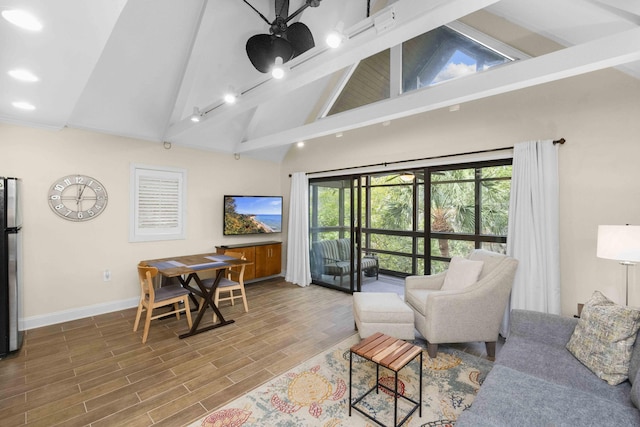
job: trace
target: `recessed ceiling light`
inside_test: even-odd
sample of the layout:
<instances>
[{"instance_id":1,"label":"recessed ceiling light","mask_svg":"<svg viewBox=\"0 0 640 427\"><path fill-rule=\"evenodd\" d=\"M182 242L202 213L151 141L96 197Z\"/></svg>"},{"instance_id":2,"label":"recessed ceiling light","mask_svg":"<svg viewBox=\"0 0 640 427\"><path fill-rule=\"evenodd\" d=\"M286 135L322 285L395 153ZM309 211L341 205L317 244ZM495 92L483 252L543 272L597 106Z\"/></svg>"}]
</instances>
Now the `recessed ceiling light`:
<instances>
[{"instance_id":1,"label":"recessed ceiling light","mask_svg":"<svg viewBox=\"0 0 640 427\"><path fill-rule=\"evenodd\" d=\"M305 143L304 141L300 141L298 142L297 143L297 147L301 148L304 147Z\"/></svg>"},{"instance_id":2,"label":"recessed ceiling light","mask_svg":"<svg viewBox=\"0 0 640 427\"><path fill-rule=\"evenodd\" d=\"M32 31L40 31L43 27L40 21L36 17L29 13L23 10L13 9L15 10L8 10L2 11L2 17L11 23L19 27Z\"/></svg>"},{"instance_id":3,"label":"recessed ceiling light","mask_svg":"<svg viewBox=\"0 0 640 427\"><path fill-rule=\"evenodd\" d=\"M12 105L16 108L30 111L35 110L35 106L27 102L21 101L17 101L12 103Z\"/></svg>"},{"instance_id":4,"label":"recessed ceiling light","mask_svg":"<svg viewBox=\"0 0 640 427\"><path fill-rule=\"evenodd\" d=\"M16 69L8 71L10 72L7 73L12 77L18 80L28 82L36 82L40 79L37 76L28 70L24 69Z\"/></svg>"}]
</instances>

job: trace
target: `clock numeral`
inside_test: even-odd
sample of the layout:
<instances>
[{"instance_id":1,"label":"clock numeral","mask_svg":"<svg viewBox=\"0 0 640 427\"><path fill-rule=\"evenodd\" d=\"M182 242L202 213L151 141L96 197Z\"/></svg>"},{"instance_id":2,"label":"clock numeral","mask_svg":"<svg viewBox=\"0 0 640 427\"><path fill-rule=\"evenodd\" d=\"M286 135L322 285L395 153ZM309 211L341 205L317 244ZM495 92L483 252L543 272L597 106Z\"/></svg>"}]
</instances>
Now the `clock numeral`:
<instances>
[{"instance_id":1,"label":"clock numeral","mask_svg":"<svg viewBox=\"0 0 640 427\"><path fill-rule=\"evenodd\" d=\"M71 185L71 180L69 178L65 178L63 182L68 186L69 185Z\"/></svg>"},{"instance_id":2,"label":"clock numeral","mask_svg":"<svg viewBox=\"0 0 640 427\"><path fill-rule=\"evenodd\" d=\"M51 200L60 200L61 196L60 198L60 195L51 195Z\"/></svg>"},{"instance_id":3,"label":"clock numeral","mask_svg":"<svg viewBox=\"0 0 640 427\"><path fill-rule=\"evenodd\" d=\"M77 218L80 219L84 218L83 217L83 212L81 211L80 210L77 214Z\"/></svg>"},{"instance_id":4,"label":"clock numeral","mask_svg":"<svg viewBox=\"0 0 640 427\"><path fill-rule=\"evenodd\" d=\"M103 206L98 204L97 204L93 207L98 210L102 209Z\"/></svg>"},{"instance_id":5,"label":"clock numeral","mask_svg":"<svg viewBox=\"0 0 640 427\"><path fill-rule=\"evenodd\" d=\"M55 188L56 191L63 191L65 187L64 185L60 184L56 184L54 188Z\"/></svg>"},{"instance_id":6,"label":"clock numeral","mask_svg":"<svg viewBox=\"0 0 640 427\"><path fill-rule=\"evenodd\" d=\"M84 182L84 178L81 176L76 176L75 181L77 182L75 183L82 184Z\"/></svg>"},{"instance_id":7,"label":"clock numeral","mask_svg":"<svg viewBox=\"0 0 640 427\"><path fill-rule=\"evenodd\" d=\"M94 216L95 214L92 210L88 210L87 212L89 215L90 216Z\"/></svg>"},{"instance_id":8,"label":"clock numeral","mask_svg":"<svg viewBox=\"0 0 640 427\"><path fill-rule=\"evenodd\" d=\"M54 207L56 208L54 209L59 210L65 207L64 204L59 204Z\"/></svg>"},{"instance_id":9,"label":"clock numeral","mask_svg":"<svg viewBox=\"0 0 640 427\"><path fill-rule=\"evenodd\" d=\"M69 210L64 214L65 217L69 215L69 214L73 211Z\"/></svg>"}]
</instances>

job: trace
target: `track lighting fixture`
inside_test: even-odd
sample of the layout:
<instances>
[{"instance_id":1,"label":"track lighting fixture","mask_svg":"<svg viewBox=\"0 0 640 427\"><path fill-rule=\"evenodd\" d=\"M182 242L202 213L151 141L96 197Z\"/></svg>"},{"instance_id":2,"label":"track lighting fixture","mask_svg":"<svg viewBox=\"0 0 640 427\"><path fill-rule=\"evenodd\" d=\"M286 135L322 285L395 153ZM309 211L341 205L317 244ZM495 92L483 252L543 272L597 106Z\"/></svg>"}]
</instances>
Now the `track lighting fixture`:
<instances>
[{"instance_id":1,"label":"track lighting fixture","mask_svg":"<svg viewBox=\"0 0 640 427\"><path fill-rule=\"evenodd\" d=\"M347 37L344 34L344 24L341 20L338 24L335 29L330 32L327 36L325 40L327 46L334 49L339 47Z\"/></svg>"},{"instance_id":2,"label":"track lighting fixture","mask_svg":"<svg viewBox=\"0 0 640 427\"><path fill-rule=\"evenodd\" d=\"M236 102L239 95L238 94L234 89L233 87L230 87L224 95L224 99L225 103L229 104L233 104Z\"/></svg>"},{"instance_id":3,"label":"track lighting fixture","mask_svg":"<svg viewBox=\"0 0 640 427\"><path fill-rule=\"evenodd\" d=\"M202 114L199 108L198 107L194 107L193 112L190 118L191 121L195 123L196 123L200 122Z\"/></svg>"}]
</instances>

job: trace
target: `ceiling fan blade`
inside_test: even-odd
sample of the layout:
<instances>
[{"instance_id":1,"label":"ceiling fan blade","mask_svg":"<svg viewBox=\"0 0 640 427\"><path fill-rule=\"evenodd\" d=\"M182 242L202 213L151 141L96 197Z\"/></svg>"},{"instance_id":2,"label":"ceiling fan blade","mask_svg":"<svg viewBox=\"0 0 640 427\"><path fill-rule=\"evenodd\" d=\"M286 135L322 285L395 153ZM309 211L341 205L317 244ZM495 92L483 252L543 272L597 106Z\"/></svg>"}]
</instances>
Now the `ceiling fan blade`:
<instances>
[{"instance_id":1,"label":"ceiling fan blade","mask_svg":"<svg viewBox=\"0 0 640 427\"><path fill-rule=\"evenodd\" d=\"M260 34L250 37L246 44L246 48L247 54L253 66L259 71L263 73L269 73L275 62L276 57L281 57L285 63L293 57L294 50L290 42L280 37L264 34Z\"/></svg>"},{"instance_id":2,"label":"ceiling fan blade","mask_svg":"<svg viewBox=\"0 0 640 427\"><path fill-rule=\"evenodd\" d=\"M293 49L293 58L307 51L315 46L314 40L311 31L304 23L297 22L288 26L285 36Z\"/></svg>"}]
</instances>

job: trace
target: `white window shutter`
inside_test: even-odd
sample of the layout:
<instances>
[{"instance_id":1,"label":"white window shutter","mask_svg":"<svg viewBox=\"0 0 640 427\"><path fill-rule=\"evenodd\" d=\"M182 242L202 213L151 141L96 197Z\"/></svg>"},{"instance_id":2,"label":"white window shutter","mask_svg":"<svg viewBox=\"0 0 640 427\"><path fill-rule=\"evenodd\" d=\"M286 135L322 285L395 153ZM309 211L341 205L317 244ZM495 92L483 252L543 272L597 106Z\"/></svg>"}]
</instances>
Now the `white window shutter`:
<instances>
[{"instance_id":1,"label":"white window shutter","mask_svg":"<svg viewBox=\"0 0 640 427\"><path fill-rule=\"evenodd\" d=\"M132 181L132 211L130 241L142 241L182 239L186 238L184 219L186 192L186 171L181 169L174 169L136 165L132 165L131 175Z\"/></svg>"}]
</instances>

